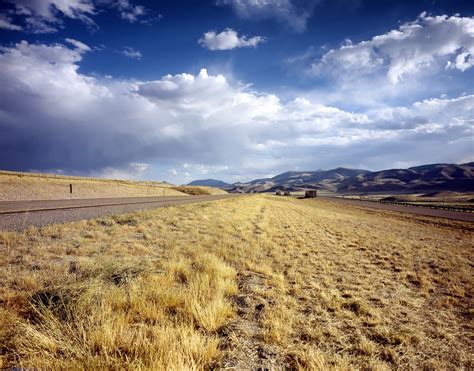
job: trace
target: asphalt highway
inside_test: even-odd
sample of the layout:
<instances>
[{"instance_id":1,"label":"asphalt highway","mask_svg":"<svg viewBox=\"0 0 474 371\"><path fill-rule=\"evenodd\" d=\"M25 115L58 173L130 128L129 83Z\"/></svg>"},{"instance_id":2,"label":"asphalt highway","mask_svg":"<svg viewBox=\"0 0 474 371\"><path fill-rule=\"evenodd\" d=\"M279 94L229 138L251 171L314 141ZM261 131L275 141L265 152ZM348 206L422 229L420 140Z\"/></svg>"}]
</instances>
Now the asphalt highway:
<instances>
[{"instance_id":1,"label":"asphalt highway","mask_svg":"<svg viewBox=\"0 0 474 371\"><path fill-rule=\"evenodd\" d=\"M20 201L0 201L0 230L21 230L31 226L40 226L95 218L107 215L119 214L162 207L218 200L240 196L240 194L227 194L223 195L179 196L145 197L111 198L56 200ZM450 219L470 222L474 222L474 213L461 212L415 207L410 207L347 199L331 197L319 197L331 201L361 207L373 208Z\"/></svg>"},{"instance_id":2,"label":"asphalt highway","mask_svg":"<svg viewBox=\"0 0 474 371\"><path fill-rule=\"evenodd\" d=\"M146 197L112 198L81 199L65 200L12 201L0 201L0 230L21 230L31 226L35 226L39 227L44 225L68 222L95 218L107 215L120 214L141 210L152 209L162 207L218 200L239 196L235 194L219 195L181 196Z\"/></svg>"}]
</instances>

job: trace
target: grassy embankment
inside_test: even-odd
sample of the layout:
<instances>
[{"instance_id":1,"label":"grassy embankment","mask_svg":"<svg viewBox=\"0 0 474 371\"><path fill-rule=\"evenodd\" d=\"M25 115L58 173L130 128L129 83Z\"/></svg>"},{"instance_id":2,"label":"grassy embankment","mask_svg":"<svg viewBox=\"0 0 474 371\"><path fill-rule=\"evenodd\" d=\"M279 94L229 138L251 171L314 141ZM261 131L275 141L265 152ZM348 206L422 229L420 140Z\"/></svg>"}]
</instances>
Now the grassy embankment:
<instances>
[{"instance_id":1,"label":"grassy embankment","mask_svg":"<svg viewBox=\"0 0 474 371\"><path fill-rule=\"evenodd\" d=\"M0 201L33 200L74 199L93 198L138 197L163 196L185 196L189 194L222 194L226 192L219 189L215 189L210 187L177 187L167 183L144 181L119 180L66 176L50 174L27 173L0 171ZM73 184L73 193L70 195L70 184Z\"/></svg>"},{"instance_id":2,"label":"grassy embankment","mask_svg":"<svg viewBox=\"0 0 474 371\"><path fill-rule=\"evenodd\" d=\"M71 368L126 368L173 369L233 366L237 368L286 366L318 369L360 367L383 368L473 368L473 229L471 224L375 210L366 210L320 200L300 200L270 196L252 196L214 202L167 208L88 221L28 230L22 233L0 233L0 367Z\"/></svg>"},{"instance_id":3,"label":"grassy embankment","mask_svg":"<svg viewBox=\"0 0 474 371\"><path fill-rule=\"evenodd\" d=\"M227 194L227 192L221 189L217 188L210 187L204 186L173 186L172 188L177 191L190 195L216 195Z\"/></svg>"}]
</instances>

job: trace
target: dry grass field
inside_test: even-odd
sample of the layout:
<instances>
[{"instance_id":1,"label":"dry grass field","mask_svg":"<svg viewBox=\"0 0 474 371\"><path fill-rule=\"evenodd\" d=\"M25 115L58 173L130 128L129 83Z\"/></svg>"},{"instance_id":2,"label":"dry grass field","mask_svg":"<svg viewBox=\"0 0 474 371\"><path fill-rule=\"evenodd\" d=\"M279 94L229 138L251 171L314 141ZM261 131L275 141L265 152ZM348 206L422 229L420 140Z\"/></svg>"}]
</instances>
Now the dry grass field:
<instances>
[{"instance_id":1,"label":"dry grass field","mask_svg":"<svg viewBox=\"0 0 474 371\"><path fill-rule=\"evenodd\" d=\"M427 204L461 205L467 206L474 205L474 192L452 192L446 191L444 192L423 193L405 194L371 194L362 196L356 195L345 196L345 197L366 200L382 200L400 202L420 203Z\"/></svg>"},{"instance_id":2,"label":"dry grass field","mask_svg":"<svg viewBox=\"0 0 474 371\"><path fill-rule=\"evenodd\" d=\"M258 195L149 211L29 230L21 233L6 232L0 233L0 367L98 369L206 369L214 367L254 368L345 369L474 368L473 307L473 226L466 223L348 206L321 200L308 200Z\"/></svg>"},{"instance_id":3,"label":"dry grass field","mask_svg":"<svg viewBox=\"0 0 474 371\"><path fill-rule=\"evenodd\" d=\"M226 194L228 193L224 190L218 188L203 186L173 186L172 189L190 195L215 195Z\"/></svg>"},{"instance_id":4,"label":"dry grass field","mask_svg":"<svg viewBox=\"0 0 474 371\"><path fill-rule=\"evenodd\" d=\"M121 180L75 177L47 174L12 172L0 171L0 201L35 200L76 199L92 198L137 197L185 195L184 193L171 188L171 185L165 183ZM69 184L73 184L73 193L70 194Z\"/></svg>"}]
</instances>

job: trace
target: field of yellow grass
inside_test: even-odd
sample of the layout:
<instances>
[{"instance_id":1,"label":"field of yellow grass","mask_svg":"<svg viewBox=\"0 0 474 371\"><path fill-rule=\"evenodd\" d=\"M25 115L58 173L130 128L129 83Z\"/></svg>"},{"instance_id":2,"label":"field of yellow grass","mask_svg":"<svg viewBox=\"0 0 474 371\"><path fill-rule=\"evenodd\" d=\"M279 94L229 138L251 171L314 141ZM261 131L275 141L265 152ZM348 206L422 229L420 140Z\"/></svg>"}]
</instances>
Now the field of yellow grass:
<instances>
[{"instance_id":1,"label":"field of yellow grass","mask_svg":"<svg viewBox=\"0 0 474 371\"><path fill-rule=\"evenodd\" d=\"M185 195L183 193L173 189L167 183L118 180L65 176L50 174L24 173L18 172L8 172L0 171L0 201L31 200L79 199L90 198L138 197ZM73 184L73 193L70 195L70 184Z\"/></svg>"},{"instance_id":2,"label":"field of yellow grass","mask_svg":"<svg viewBox=\"0 0 474 371\"><path fill-rule=\"evenodd\" d=\"M228 193L224 190L218 188L203 186L173 186L172 189L190 195L217 195L226 194Z\"/></svg>"},{"instance_id":3,"label":"field of yellow grass","mask_svg":"<svg viewBox=\"0 0 474 371\"><path fill-rule=\"evenodd\" d=\"M16 232L0 233L0 367L14 367L56 369L67 368L184 369L282 367L313 369L473 368L473 226L467 223L353 207L322 200L302 200L272 196L256 195L156 210Z\"/></svg>"},{"instance_id":4,"label":"field of yellow grass","mask_svg":"<svg viewBox=\"0 0 474 371\"><path fill-rule=\"evenodd\" d=\"M474 192L455 192L445 191L443 192L435 192L427 194L426 193L410 194L375 194L359 196L360 195L350 195L345 197L364 200L380 200L396 202L423 203L449 205L461 205L465 206L474 205Z\"/></svg>"},{"instance_id":5,"label":"field of yellow grass","mask_svg":"<svg viewBox=\"0 0 474 371\"><path fill-rule=\"evenodd\" d=\"M198 194L200 195L225 194L226 192L219 189L208 187L201 187L175 186L167 183L144 181L118 180L67 176L47 174L0 171L0 201L33 200L81 199L88 198L142 197L163 196L182 196ZM73 184L73 193L70 195L70 184Z\"/></svg>"}]
</instances>

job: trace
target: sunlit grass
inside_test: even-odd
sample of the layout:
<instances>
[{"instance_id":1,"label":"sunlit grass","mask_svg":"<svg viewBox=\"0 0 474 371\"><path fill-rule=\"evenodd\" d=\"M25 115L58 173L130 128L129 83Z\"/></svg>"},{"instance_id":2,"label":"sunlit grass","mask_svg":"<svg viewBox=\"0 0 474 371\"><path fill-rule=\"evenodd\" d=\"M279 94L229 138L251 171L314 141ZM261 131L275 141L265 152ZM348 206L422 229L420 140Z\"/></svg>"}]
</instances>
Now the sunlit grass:
<instances>
[{"instance_id":1,"label":"sunlit grass","mask_svg":"<svg viewBox=\"0 0 474 371\"><path fill-rule=\"evenodd\" d=\"M5 232L0 234L0 350L2 367L51 368L201 369L215 367L256 368L290 367L303 369L392 368L468 368L473 366L472 347L472 226L465 223L351 207L319 200L300 200L269 196L252 196L215 202L175 207L29 230L21 233Z\"/></svg>"}]
</instances>

